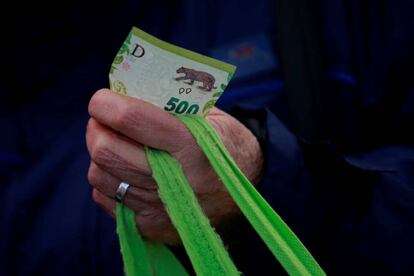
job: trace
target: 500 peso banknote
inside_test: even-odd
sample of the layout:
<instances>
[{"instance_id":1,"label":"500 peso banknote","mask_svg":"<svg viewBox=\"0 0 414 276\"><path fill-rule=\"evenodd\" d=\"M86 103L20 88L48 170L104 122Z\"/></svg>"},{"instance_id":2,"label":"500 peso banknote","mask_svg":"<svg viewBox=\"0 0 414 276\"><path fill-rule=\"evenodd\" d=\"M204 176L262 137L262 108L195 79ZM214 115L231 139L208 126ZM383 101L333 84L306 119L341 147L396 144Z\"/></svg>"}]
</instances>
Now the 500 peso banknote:
<instances>
[{"instance_id":1,"label":"500 peso banknote","mask_svg":"<svg viewBox=\"0 0 414 276\"><path fill-rule=\"evenodd\" d=\"M111 89L115 92L139 98L158 106L169 112L179 114L194 114L205 116L225 90L237 67L232 65L207 57L160 40L139 29L134 27L129 34L112 63L109 76Z\"/></svg>"}]
</instances>

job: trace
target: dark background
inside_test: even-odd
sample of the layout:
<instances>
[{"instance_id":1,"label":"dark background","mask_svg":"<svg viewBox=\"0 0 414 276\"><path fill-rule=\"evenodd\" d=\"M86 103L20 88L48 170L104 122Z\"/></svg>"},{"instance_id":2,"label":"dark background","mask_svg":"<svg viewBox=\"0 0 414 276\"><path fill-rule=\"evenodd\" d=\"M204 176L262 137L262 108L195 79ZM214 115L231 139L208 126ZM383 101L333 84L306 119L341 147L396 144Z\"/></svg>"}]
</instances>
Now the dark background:
<instances>
[{"instance_id":1,"label":"dark background","mask_svg":"<svg viewBox=\"0 0 414 276\"><path fill-rule=\"evenodd\" d=\"M355 173L349 182L343 181L350 194L365 194L369 196L352 200L366 203L381 222L406 230L378 234L378 241L385 240L399 255L394 258L388 256L380 242L364 242L358 231L342 236L334 234L355 225L332 221L332 227L318 234L330 247L312 236L312 231L297 222L309 216L301 204L286 211L280 206L281 214L320 257L321 263L328 273L343 274L366 264L366 272L414 272L409 260L414 258L409 246L414 239L400 234L413 229L413 159L414 94L413 85L414 37L413 2L408 0L392 1L293 0L219 1L77 1L49 3L13 3L2 11L11 17L1 18L2 60L0 118L0 275L121 275L122 267L113 221L91 202L91 189L86 180L89 158L86 151L84 135L87 118L87 104L93 93L100 88L108 87L108 72L113 59L132 26L136 26L157 37L191 50L225 60L242 44L264 48L271 65L250 71L255 57L244 63L240 60L239 71L248 70L246 74L233 80L218 106L230 112L236 105L252 111L266 109L281 120L289 132L297 137L310 168L328 182L334 183L342 173L350 177L354 172L342 172L322 145L328 142L334 150L359 170L405 172L395 181L408 186L389 185L383 192L395 195L391 211L372 201L377 175ZM238 267L248 275L273 274L280 269L261 243L249 234L245 222L236 222L230 231L229 249ZM281 166L277 159L269 155L267 168ZM271 202L272 194L263 183L263 192ZM340 258L353 260L344 270ZM376 236L375 229L367 227L367 234ZM258 36L266 39L259 46L255 44ZM365 211L358 206L358 216L364 217ZM327 163L313 157L326 155ZM264 138L263 145L277 142ZM357 244L349 250L347 243ZM244 245L242 237L249 237ZM321 205L322 210L332 205Z\"/></svg>"}]
</instances>

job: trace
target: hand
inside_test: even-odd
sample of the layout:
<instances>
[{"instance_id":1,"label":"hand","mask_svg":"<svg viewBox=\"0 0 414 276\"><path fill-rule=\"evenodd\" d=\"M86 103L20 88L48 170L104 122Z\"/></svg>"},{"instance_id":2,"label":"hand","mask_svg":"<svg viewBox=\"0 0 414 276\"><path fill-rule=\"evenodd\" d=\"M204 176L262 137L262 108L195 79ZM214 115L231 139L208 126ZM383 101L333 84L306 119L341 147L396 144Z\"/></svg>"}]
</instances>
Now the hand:
<instances>
[{"instance_id":1,"label":"hand","mask_svg":"<svg viewBox=\"0 0 414 276\"><path fill-rule=\"evenodd\" d=\"M106 89L97 92L92 98L89 105L89 112L91 117L88 123L86 137L88 150L91 157L88 179L93 188L93 200L113 217L116 203L114 196L117 188L122 181L131 184L123 202L136 213L137 226L144 238L154 241L171 244L181 243L179 237L171 222L157 193L157 185L153 178L144 150L144 145L167 151L178 160L202 207L212 224L216 225L240 211L237 207L188 130L177 118L155 106L138 99L116 94ZM258 182L261 174L263 159L260 147L255 137L251 132L235 119L221 110L214 107L206 118L217 131L235 161L245 174L254 184Z\"/></svg>"}]
</instances>

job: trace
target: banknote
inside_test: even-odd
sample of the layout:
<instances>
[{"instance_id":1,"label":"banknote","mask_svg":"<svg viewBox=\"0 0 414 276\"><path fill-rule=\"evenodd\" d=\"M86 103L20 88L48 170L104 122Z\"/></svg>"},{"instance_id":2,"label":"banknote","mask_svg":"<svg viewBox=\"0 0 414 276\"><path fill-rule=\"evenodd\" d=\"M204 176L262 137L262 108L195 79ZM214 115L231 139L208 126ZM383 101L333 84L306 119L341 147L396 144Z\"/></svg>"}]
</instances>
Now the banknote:
<instances>
[{"instance_id":1,"label":"banknote","mask_svg":"<svg viewBox=\"0 0 414 276\"><path fill-rule=\"evenodd\" d=\"M169 112L179 114L196 114L204 117L223 93L235 72L236 67L232 65L182 48L163 41L137 28L133 27L117 54L111 66L109 77L110 81L110 88L115 92L139 98L155 105Z\"/></svg>"}]
</instances>

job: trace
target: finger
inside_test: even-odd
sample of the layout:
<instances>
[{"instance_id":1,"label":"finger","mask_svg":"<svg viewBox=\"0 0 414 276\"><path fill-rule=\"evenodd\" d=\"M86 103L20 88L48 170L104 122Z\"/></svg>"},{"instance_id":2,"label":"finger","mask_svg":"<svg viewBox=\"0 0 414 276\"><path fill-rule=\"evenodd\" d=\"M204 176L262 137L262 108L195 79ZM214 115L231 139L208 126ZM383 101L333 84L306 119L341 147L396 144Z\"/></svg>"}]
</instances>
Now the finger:
<instances>
[{"instance_id":1,"label":"finger","mask_svg":"<svg viewBox=\"0 0 414 276\"><path fill-rule=\"evenodd\" d=\"M136 141L142 144L151 146L151 147L165 150L172 153L180 151L187 144L193 142L192 136L178 119L159 108L142 100L117 94L107 89L102 89L93 96L89 104L89 112L91 116L101 123L106 125L118 131Z\"/></svg>"},{"instance_id":2,"label":"finger","mask_svg":"<svg viewBox=\"0 0 414 276\"><path fill-rule=\"evenodd\" d=\"M159 211L147 214L143 214L137 213L135 217L137 226L142 236L147 239L153 241L171 244L179 244L180 240L178 235L175 229L171 223L165 211ZM116 201L108 197L96 189L93 189L92 195L95 202L108 213L111 217L116 218L115 211L116 205Z\"/></svg>"},{"instance_id":3,"label":"finger","mask_svg":"<svg viewBox=\"0 0 414 276\"><path fill-rule=\"evenodd\" d=\"M105 195L96 189L93 189L92 193L92 197L95 203L96 203L108 213L111 217L115 218L115 213L116 201Z\"/></svg>"},{"instance_id":4,"label":"finger","mask_svg":"<svg viewBox=\"0 0 414 276\"><path fill-rule=\"evenodd\" d=\"M145 209L162 208L163 205L160 199L156 190L147 190L134 187L130 186L127 191L123 200L123 201L127 206L135 211L143 214L148 213ZM95 163L91 162L88 173L88 179L90 184L96 189L103 194L114 200L117 189L122 181L119 179L113 176L104 170L98 167Z\"/></svg>"},{"instance_id":5,"label":"finger","mask_svg":"<svg viewBox=\"0 0 414 276\"><path fill-rule=\"evenodd\" d=\"M160 243L164 243L172 245L176 245L180 244L180 238L176 230L166 212L161 212L148 215L141 215L143 214L136 215L137 226L141 234L145 239L156 242Z\"/></svg>"},{"instance_id":6,"label":"finger","mask_svg":"<svg viewBox=\"0 0 414 276\"><path fill-rule=\"evenodd\" d=\"M92 161L116 177L134 186L149 189L156 189L156 185L151 176L151 171L142 145L139 144L122 135L118 134L112 130L102 125L92 118L91 117L88 124L86 137L88 150L90 154Z\"/></svg>"}]
</instances>

